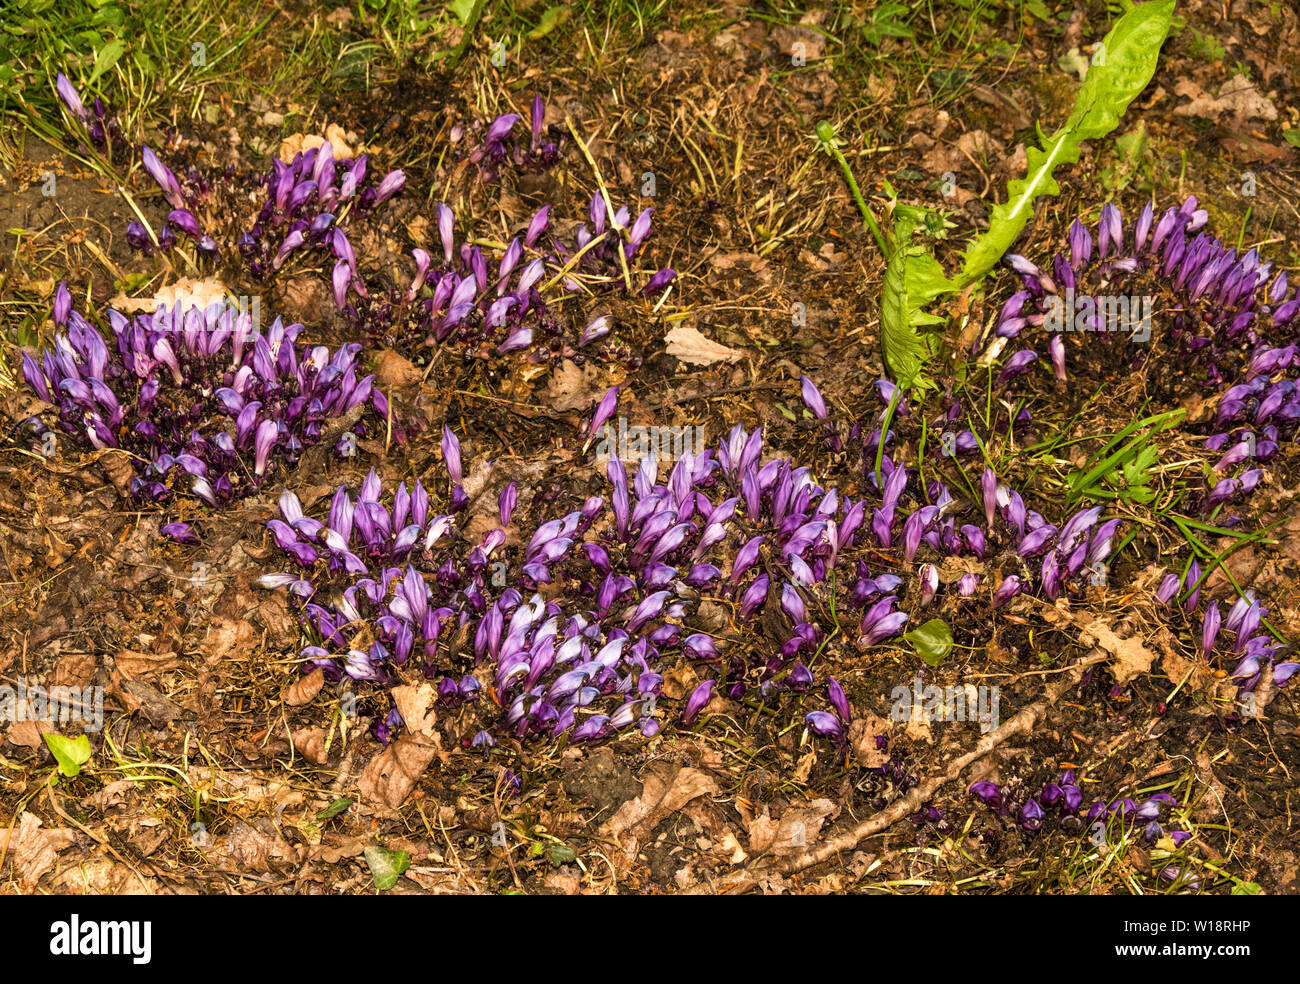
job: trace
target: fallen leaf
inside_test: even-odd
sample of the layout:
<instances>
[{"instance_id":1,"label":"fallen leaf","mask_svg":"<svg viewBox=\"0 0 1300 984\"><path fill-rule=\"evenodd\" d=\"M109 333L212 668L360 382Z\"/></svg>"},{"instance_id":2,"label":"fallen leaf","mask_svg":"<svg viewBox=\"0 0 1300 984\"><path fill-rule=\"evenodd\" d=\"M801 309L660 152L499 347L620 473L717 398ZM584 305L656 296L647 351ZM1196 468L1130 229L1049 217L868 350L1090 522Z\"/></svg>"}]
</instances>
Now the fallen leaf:
<instances>
[{"instance_id":1,"label":"fallen leaf","mask_svg":"<svg viewBox=\"0 0 1300 984\"><path fill-rule=\"evenodd\" d=\"M777 856L786 856L805 852L814 843L826 819L836 813L838 809L832 800L819 798L806 806L786 808L778 822L771 819L768 806L764 806L762 814L755 816L748 827L749 839L749 854L754 855L769 852Z\"/></svg>"},{"instance_id":2,"label":"fallen leaf","mask_svg":"<svg viewBox=\"0 0 1300 984\"><path fill-rule=\"evenodd\" d=\"M408 730L413 734L432 739L438 737L435 728L437 716L432 707L437 699L437 693L432 683L423 683L418 685L411 684L393 688L391 695L397 708Z\"/></svg>"},{"instance_id":3,"label":"fallen leaf","mask_svg":"<svg viewBox=\"0 0 1300 984\"><path fill-rule=\"evenodd\" d=\"M46 746L41 734L52 729L48 722L41 722L26 720L14 724L9 728L6 737L7 741L17 746L38 749Z\"/></svg>"},{"instance_id":4,"label":"fallen leaf","mask_svg":"<svg viewBox=\"0 0 1300 984\"><path fill-rule=\"evenodd\" d=\"M295 750L310 762L319 765L323 764L327 761L328 757L325 745L326 733L322 727L307 727L294 732L292 737Z\"/></svg>"},{"instance_id":5,"label":"fallen leaf","mask_svg":"<svg viewBox=\"0 0 1300 984\"><path fill-rule=\"evenodd\" d=\"M1173 109L1175 115L1200 117L1222 122L1225 117L1230 117L1239 124L1252 119L1272 121L1278 119L1278 111L1275 105L1258 91L1254 83L1244 76L1234 76L1223 83L1217 95L1212 97L1193 81L1184 78L1175 85L1175 94L1190 98L1189 102Z\"/></svg>"},{"instance_id":6,"label":"fallen leaf","mask_svg":"<svg viewBox=\"0 0 1300 984\"><path fill-rule=\"evenodd\" d=\"M115 658L115 668L129 678L138 679L146 679L155 678L163 672L176 668L179 664L176 652L149 653L126 649L119 651Z\"/></svg>"},{"instance_id":7,"label":"fallen leaf","mask_svg":"<svg viewBox=\"0 0 1300 984\"><path fill-rule=\"evenodd\" d=\"M33 885L58 862L57 853L75 844L77 835L72 830L60 828L42 829L42 820L34 814L24 811L17 827L11 834L9 830L0 828L0 854L10 853L20 881Z\"/></svg>"},{"instance_id":8,"label":"fallen leaf","mask_svg":"<svg viewBox=\"0 0 1300 984\"><path fill-rule=\"evenodd\" d=\"M1121 638L1101 619L1095 619L1082 628L1080 637L1083 644L1099 646L1114 657L1112 672L1117 683L1123 685L1142 673L1148 673L1156 658L1156 653L1146 647L1140 638L1133 636Z\"/></svg>"},{"instance_id":9,"label":"fallen leaf","mask_svg":"<svg viewBox=\"0 0 1300 984\"><path fill-rule=\"evenodd\" d=\"M861 768L874 769L881 767L888 761L890 756L888 752L879 748L876 740L877 736L888 736L890 729L889 723L873 713L868 713L864 716L854 718L848 729L848 743L856 762Z\"/></svg>"},{"instance_id":10,"label":"fallen leaf","mask_svg":"<svg viewBox=\"0 0 1300 984\"><path fill-rule=\"evenodd\" d=\"M84 686L90 683L94 676L96 665L96 661L94 655L90 653L70 654L59 658L55 665L54 676L54 685L59 686Z\"/></svg>"},{"instance_id":11,"label":"fallen leaf","mask_svg":"<svg viewBox=\"0 0 1300 984\"><path fill-rule=\"evenodd\" d=\"M679 325L668 332L665 337L667 353L685 363L693 365L709 365L722 361L735 361L743 356L743 352L719 344L709 339L693 327Z\"/></svg>"},{"instance_id":12,"label":"fallen leaf","mask_svg":"<svg viewBox=\"0 0 1300 984\"><path fill-rule=\"evenodd\" d=\"M255 637L252 626L246 621L217 616L210 624L202 644L203 656L213 662L226 658L243 659L250 657L255 644Z\"/></svg>"},{"instance_id":13,"label":"fallen leaf","mask_svg":"<svg viewBox=\"0 0 1300 984\"><path fill-rule=\"evenodd\" d=\"M285 704L296 707L305 705L313 701L322 688L324 681L323 670L318 667L310 673L301 677L283 691L282 698Z\"/></svg>"},{"instance_id":14,"label":"fallen leaf","mask_svg":"<svg viewBox=\"0 0 1300 984\"><path fill-rule=\"evenodd\" d=\"M703 771L673 763L660 761L653 763L648 767L640 796L624 803L614 815L600 827L600 833L613 839L624 847L626 862L635 857L638 845L663 819L699 797L717 795L719 789L714 779Z\"/></svg>"},{"instance_id":15,"label":"fallen leaf","mask_svg":"<svg viewBox=\"0 0 1300 984\"><path fill-rule=\"evenodd\" d=\"M438 753L439 743L419 735L404 733L384 750L372 757L358 778L358 789L364 797L395 809L405 800Z\"/></svg>"}]
</instances>

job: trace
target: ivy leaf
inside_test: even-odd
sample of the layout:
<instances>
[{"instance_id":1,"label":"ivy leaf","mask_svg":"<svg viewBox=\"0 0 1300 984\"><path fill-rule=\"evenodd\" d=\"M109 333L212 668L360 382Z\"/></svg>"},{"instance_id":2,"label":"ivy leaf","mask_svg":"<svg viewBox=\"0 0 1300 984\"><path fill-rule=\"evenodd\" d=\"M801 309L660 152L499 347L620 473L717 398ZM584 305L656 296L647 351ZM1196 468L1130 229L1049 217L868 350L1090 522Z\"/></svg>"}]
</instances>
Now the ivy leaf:
<instances>
[{"instance_id":1,"label":"ivy leaf","mask_svg":"<svg viewBox=\"0 0 1300 984\"><path fill-rule=\"evenodd\" d=\"M382 891L387 891L395 885L400 877L410 866L410 856L405 850L392 851L377 845L365 847L364 856L371 871L376 888Z\"/></svg>"},{"instance_id":2,"label":"ivy leaf","mask_svg":"<svg viewBox=\"0 0 1300 984\"><path fill-rule=\"evenodd\" d=\"M44 733L43 738L57 762L60 771L66 778L74 778L78 776L81 768L91 757L91 750L88 737L84 734L75 739L71 739L52 733Z\"/></svg>"},{"instance_id":3,"label":"ivy leaf","mask_svg":"<svg viewBox=\"0 0 1300 984\"><path fill-rule=\"evenodd\" d=\"M1140 94L1154 75L1161 46L1169 33L1175 0L1159 0L1137 6L1125 13L1106 36L1077 95L1072 111L1064 126L1049 138L1040 132L1043 148L1031 147L1027 150L1028 168L1026 177L1008 182L1009 200L993 208L988 231L974 240L966 252L963 270L956 280L961 287L979 280L1004 256L1031 216L1035 200L1042 195L1058 195L1060 190L1052 172L1056 167L1077 161L1084 141L1101 137L1113 131L1131 102Z\"/></svg>"},{"instance_id":4,"label":"ivy leaf","mask_svg":"<svg viewBox=\"0 0 1300 984\"><path fill-rule=\"evenodd\" d=\"M915 629L904 634L904 638L912 645L922 660L928 665L935 667L949 654L954 643L948 626L941 618L934 618Z\"/></svg>"}]
</instances>

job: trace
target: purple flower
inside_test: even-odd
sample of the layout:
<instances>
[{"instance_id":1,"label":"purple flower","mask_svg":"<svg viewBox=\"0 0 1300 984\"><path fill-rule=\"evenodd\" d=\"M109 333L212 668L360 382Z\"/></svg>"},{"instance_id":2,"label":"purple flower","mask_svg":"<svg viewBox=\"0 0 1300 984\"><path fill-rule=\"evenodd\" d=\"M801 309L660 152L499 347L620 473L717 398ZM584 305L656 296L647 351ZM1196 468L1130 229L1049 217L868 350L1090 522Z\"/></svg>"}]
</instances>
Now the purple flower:
<instances>
[{"instance_id":1,"label":"purple flower","mask_svg":"<svg viewBox=\"0 0 1300 984\"><path fill-rule=\"evenodd\" d=\"M829 678L827 684L828 697L834 709L836 714L844 725L848 725L852 719L852 713L850 704L841 686L834 678Z\"/></svg>"},{"instance_id":2,"label":"purple flower","mask_svg":"<svg viewBox=\"0 0 1300 984\"><path fill-rule=\"evenodd\" d=\"M147 171L163 191L164 196L174 209L183 209L186 203L177 179L171 170L161 163L152 149L147 146L142 150L142 161Z\"/></svg>"},{"instance_id":3,"label":"purple flower","mask_svg":"<svg viewBox=\"0 0 1300 984\"><path fill-rule=\"evenodd\" d=\"M988 781L979 781L974 783L969 787L968 792L980 799L995 810L1000 810L1003 800L1001 791L997 785Z\"/></svg>"},{"instance_id":4,"label":"purple flower","mask_svg":"<svg viewBox=\"0 0 1300 984\"><path fill-rule=\"evenodd\" d=\"M810 730L819 735L832 738L838 743L842 743L844 739L843 725L840 720L830 713L822 711L815 711L805 715L805 721Z\"/></svg>"},{"instance_id":5,"label":"purple flower","mask_svg":"<svg viewBox=\"0 0 1300 984\"><path fill-rule=\"evenodd\" d=\"M818 389L808 377L804 376L801 380L801 396L805 404L817 419L826 419L828 412L825 403Z\"/></svg>"},{"instance_id":6,"label":"purple flower","mask_svg":"<svg viewBox=\"0 0 1300 984\"><path fill-rule=\"evenodd\" d=\"M59 72L56 76L56 89L59 96L74 116L84 125L89 126L90 119L88 114L77 90L63 73Z\"/></svg>"},{"instance_id":7,"label":"purple flower","mask_svg":"<svg viewBox=\"0 0 1300 984\"><path fill-rule=\"evenodd\" d=\"M1009 575L1003 579L994 593L993 602L994 607L1000 607L1006 604L1022 590L1022 583L1018 575Z\"/></svg>"},{"instance_id":8,"label":"purple flower","mask_svg":"<svg viewBox=\"0 0 1300 984\"><path fill-rule=\"evenodd\" d=\"M711 699L716 680L710 679L704 681L693 689L687 700L681 719L682 725L690 725Z\"/></svg>"},{"instance_id":9,"label":"purple flower","mask_svg":"<svg viewBox=\"0 0 1300 984\"><path fill-rule=\"evenodd\" d=\"M607 390L597 407L588 430L588 441L596 435L604 424L612 417L617 407L618 385Z\"/></svg>"},{"instance_id":10,"label":"purple flower","mask_svg":"<svg viewBox=\"0 0 1300 984\"><path fill-rule=\"evenodd\" d=\"M190 544L198 543L198 539L190 525L182 522L174 522L161 526L160 533L179 543Z\"/></svg>"}]
</instances>

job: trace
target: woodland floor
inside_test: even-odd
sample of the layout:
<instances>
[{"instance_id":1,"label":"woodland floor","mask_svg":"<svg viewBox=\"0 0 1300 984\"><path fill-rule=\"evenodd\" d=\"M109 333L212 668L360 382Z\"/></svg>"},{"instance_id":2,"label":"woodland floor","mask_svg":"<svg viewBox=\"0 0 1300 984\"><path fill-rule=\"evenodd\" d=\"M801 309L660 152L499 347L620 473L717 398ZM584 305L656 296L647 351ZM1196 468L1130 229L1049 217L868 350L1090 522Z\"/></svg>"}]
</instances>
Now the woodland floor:
<instances>
[{"instance_id":1,"label":"woodland floor","mask_svg":"<svg viewBox=\"0 0 1300 984\"><path fill-rule=\"evenodd\" d=\"M251 584L279 560L263 524L275 514L275 494L252 497L203 524L197 548L162 542L159 515L124 501L92 455L41 459L17 440L18 423L34 409L17 371L19 345L49 338L49 303L58 280L102 306L124 287L147 297L161 282L122 236L133 212L121 194L45 140L11 102L0 147L0 363L4 421L0 434L0 681L105 686L105 725L80 776L48 785L53 759L34 726L0 723L0 889L6 892L365 893L376 891L366 846L407 851L411 864L391 892L676 893L734 886L786 893L1100 893L1300 891L1300 711L1294 686L1276 692L1262 717L1242 718L1230 683L1197 658L1199 624L1153 604L1151 564L1179 564L1188 547L1171 525L1144 524L1104 586L1073 598L1069 619L1027 598L997 616L947 603L957 647L926 683L999 685L1002 721L1045 699L1046 714L927 797L941 820L914 810L854 846L798 873L766 865L800 853L796 824L814 847L901 800L981 740L976 723L890 723L891 690L911 684L922 664L908 646L858 650L846 630L820 655L862 715L876 714L890 741L879 762L848 761L805 733L801 696L730 703L698 730L629 736L597 747L502 743L487 754L445 740L442 753L397 803L357 784L380 747L365 727L381 700L361 693L359 721L343 718L334 688L299 699L299 626L281 597ZM531 38L546 4L495 7L454 72L432 56L456 45L458 29L386 43L379 21L288 3L206 83L144 89L118 69L105 76L104 92L118 110L142 104L141 132L175 131L181 152L249 168L287 136L337 123L366 146L380 170L402 167L409 180L364 254L375 269L409 277L409 248L431 242L430 204L475 181L445 151L450 126L525 108L536 90L582 134L615 201L655 205L650 261L680 274L666 301L611 301L639 366L538 366L440 357L401 338L377 339L374 371L420 430L406 446L364 443L359 458L294 480L305 506L376 468L387 481L442 473L436 446L444 419L461 435L470 484L520 482L519 529L602 490L603 477L580 452L584 419L609 385L625 383L618 410L633 424L700 425L713 445L736 424L765 427L766 445L857 494L862 469L829 453L799 400L800 376L814 378L838 419L861 420L879 411L879 303L884 265L837 168L812 138L817 121L834 120L864 193L879 207L882 178L908 200L949 211L950 262L1024 165L1022 145L1062 122L1077 82L1059 61L1102 36L1111 20L1103 4L1041 4L1046 20L1010 3L912 5L913 37L864 43L865 3L842 9L667 5L656 12L573 8L553 30ZM1300 267L1300 149L1282 137L1300 127L1300 18L1285 4L1184 2L1155 78L1110 138L1089 146L1029 226L1016 251L1038 258L1056 250L1071 219L1111 197L1129 217L1152 195L1161 206L1196 193L1222 236L1257 246L1281 268ZM1041 786L1072 767L1097 799L1173 792L1189 842L1173 854L1118 831L1099 849L1075 821L1028 833L966 793L977 778L1015 789ZM1163 366L1133 375L1098 356L1073 381L1026 392L1040 438L1064 438L1075 466L1137 416L1195 402L1196 390ZM1230 553L1211 587L1253 586L1282 638L1300 638L1300 453L1286 443L1242 524L1270 536ZM555 170L462 194L475 222L513 226L546 201L582 214L596 185L592 169L570 143ZM341 340L326 275L306 269L276 283L261 303L330 345ZM664 352L665 332L689 325L741 357L693 367ZM1158 653L1137 671L1086 642L1081 627L1096 621ZM999 274L966 313L971 331L985 331L1017 283ZM1047 514L1059 492L1029 455L1007 469ZM1058 693L1069 660L1106 655L1078 684ZM138 168L130 187L148 216L166 211ZM334 36L322 67L309 50L320 32ZM1220 97L1226 84L1254 87L1258 101ZM685 666L667 695L680 698L695 682ZM502 67L486 38L513 37ZM991 406L985 424L995 431L1010 409ZM1239 194L1245 171L1258 181L1254 199ZM791 66L794 43L806 45L807 65ZM41 194L51 170L59 193Z\"/></svg>"}]
</instances>

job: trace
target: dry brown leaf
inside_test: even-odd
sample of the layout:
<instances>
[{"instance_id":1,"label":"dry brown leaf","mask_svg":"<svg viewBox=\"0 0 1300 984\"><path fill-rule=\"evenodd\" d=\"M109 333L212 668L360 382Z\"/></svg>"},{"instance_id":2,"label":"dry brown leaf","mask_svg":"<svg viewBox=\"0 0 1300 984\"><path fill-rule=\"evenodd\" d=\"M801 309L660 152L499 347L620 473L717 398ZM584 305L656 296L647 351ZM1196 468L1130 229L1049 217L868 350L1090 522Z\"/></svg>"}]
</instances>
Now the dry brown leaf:
<instances>
[{"instance_id":1,"label":"dry brown leaf","mask_svg":"<svg viewBox=\"0 0 1300 984\"><path fill-rule=\"evenodd\" d=\"M438 753L439 742L420 735L404 733L386 749L372 757L358 779L358 789L366 799L378 802L396 810L405 800Z\"/></svg>"},{"instance_id":2,"label":"dry brown leaf","mask_svg":"<svg viewBox=\"0 0 1300 984\"><path fill-rule=\"evenodd\" d=\"M267 872L286 863L296 863L306 847L291 845L280 836L268 818L260 818L258 828L244 821L238 821L227 834L217 840L212 849L213 860L220 859L233 863L240 871Z\"/></svg>"},{"instance_id":3,"label":"dry brown leaf","mask_svg":"<svg viewBox=\"0 0 1300 984\"><path fill-rule=\"evenodd\" d=\"M83 861L66 869L53 881L56 892L67 894L88 895L152 895L157 893L157 882L126 865L108 858L98 858Z\"/></svg>"},{"instance_id":4,"label":"dry brown leaf","mask_svg":"<svg viewBox=\"0 0 1300 984\"><path fill-rule=\"evenodd\" d=\"M295 750L310 762L319 765L324 764L327 760L328 756L325 745L326 733L322 727L307 727L294 732L292 737Z\"/></svg>"},{"instance_id":5,"label":"dry brown leaf","mask_svg":"<svg viewBox=\"0 0 1300 984\"><path fill-rule=\"evenodd\" d=\"M176 652L150 653L125 649L118 652L115 658L115 668L128 678L141 679L157 678L160 673L176 668L179 664Z\"/></svg>"},{"instance_id":6,"label":"dry brown leaf","mask_svg":"<svg viewBox=\"0 0 1300 984\"><path fill-rule=\"evenodd\" d=\"M57 660L55 667L54 676L54 685L59 686L84 686L89 684L94 677L96 666L96 660L92 653L67 654Z\"/></svg>"},{"instance_id":7,"label":"dry brown leaf","mask_svg":"<svg viewBox=\"0 0 1300 984\"><path fill-rule=\"evenodd\" d=\"M375 359L374 368L377 386L385 393L420 383L423 377L423 371L397 352L390 349L382 349Z\"/></svg>"},{"instance_id":8,"label":"dry brown leaf","mask_svg":"<svg viewBox=\"0 0 1300 984\"><path fill-rule=\"evenodd\" d=\"M786 808L779 821L771 820L768 807L764 806L762 813L754 817L748 827L749 839L749 854L754 855L769 852L777 856L788 856L808 850L815 841L827 818L836 814L838 810L834 802L828 799L818 799L806 806Z\"/></svg>"},{"instance_id":9,"label":"dry brown leaf","mask_svg":"<svg viewBox=\"0 0 1300 984\"><path fill-rule=\"evenodd\" d=\"M1117 684L1123 685L1139 675L1150 671L1157 654L1146 647L1140 637L1119 638L1103 619L1095 619L1081 629L1081 641L1086 645L1097 645L1115 658L1111 668Z\"/></svg>"},{"instance_id":10,"label":"dry brown leaf","mask_svg":"<svg viewBox=\"0 0 1300 984\"><path fill-rule=\"evenodd\" d=\"M301 677L283 691L282 698L285 704L295 707L306 705L315 699L322 688L324 681L323 670L318 667L310 673Z\"/></svg>"},{"instance_id":11,"label":"dry brown leaf","mask_svg":"<svg viewBox=\"0 0 1300 984\"><path fill-rule=\"evenodd\" d=\"M418 685L412 684L400 686L392 689L391 696L408 730L413 734L432 739L436 737L435 727L437 716L433 706L437 699L437 693L432 683L423 683Z\"/></svg>"},{"instance_id":12,"label":"dry brown leaf","mask_svg":"<svg viewBox=\"0 0 1300 984\"><path fill-rule=\"evenodd\" d=\"M54 730L45 722L26 720L14 724L9 728L6 737L9 742L17 746L38 749L44 747L43 733Z\"/></svg>"},{"instance_id":13,"label":"dry brown leaf","mask_svg":"<svg viewBox=\"0 0 1300 984\"><path fill-rule=\"evenodd\" d=\"M225 302L230 293L229 288L216 277L197 279L182 277L172 283L161 288L150 298L128 298L121 292L109 302L112 307L125 313L154 313L161 305L170 308L180 301L186 306L204 309L214 303Z\"/></svg>"},{"instance_id":14,"label":"dry brown leaf","mask_svg":"<svg viewBox=\"0 0 1300 984\"><path fill-rule=\"evenodd\" d=\"M710 365L722 361L734 361L744 356L743 352L719 344L709 339L695 328L679 324L665 335L667 353L685 363L693 365Z\"/></svg>"},{"instance_id":15,"label":"dry brown leaf","mask_svg":"<svg viewBox=\"0 0 1300 984\"><path fill-rule=\"evenodd\" d=\"M1275 105L1258 91L1254 83L1244 76L1234 76L1223 83L1215 97L1209 96L1199 85L1188 79L1181 80L1175 86L1175 94L1189 97L1189 102L1172 110L1175 115L1201 117L1217 121L1230 117L1239 124L1251 119L1274 120L1278 119L1278 111Z\"/></svg>"},{"instance_id":16,"label":"dry brown leaf","mask_svg":"<svg viewBox=\"0 0 1300 984\"><path fill-rule=\"evenodd\" d=\"M647 769L641 795L624 803L614 815L599 828L602 836L610 837L623 845L627 862L635 857L638 844L664 818L699 797L717 795L719 789L714 779L705 772L674 763L661 761L653 763Z\"/></svg>"},{"instance_id":17,"label":"dry brown leaf","mask_svg":"<svg viewBox=\"0 0 1300 984\"><path fill-rule=\"evenodd\" d=\"M7 852L12 858L20 881L33 884L56 865L58 853L76 843L76 834L72 830L60 828L42 829L42 820L34 814L25 811L21 816L17 828L11 833L6 829L0 829L0 855Z\"/></svg>"},{"instance_id":18,"label":"dry brown leaf","mask_svg":"<svg viewBox=\"0 0 1300 984\"><path fill-rule=\"evenodd\" d=\"M256 640L252 626L246 621L217 616L211 621L202 645L203 655L209 662L227 658L244 659L251 657Z\"/></svg>"},{"instance_id":19,"label":"dry brown leaf","mask_svg":"<svg viewBox=\"0 0 1300 984\"><path fill-rule=\"evenodd\" d=\"M560 368L553 371L545 393L546 405L557 411L590 411L592 407L605 393L611 384L606 373L591 361L580 367L566 360ZM626 400L626 393L620 393L622 397Z\"/></svg>"},{"instance_id":20,"label":"dry brown leaf","mask_svg":"<svg viewBox=\"0 0 1300 984\"><path fill-rule=\"evenodd\" d=\"M876 741L877 736L888 735L890 731L889 723L873 713L869 712L863 716L854 718L848 729L848 742L855 761L862 768L875 769L884 765L889 759L889 753L879 748Z\"/></svg>"}]
</instances>

